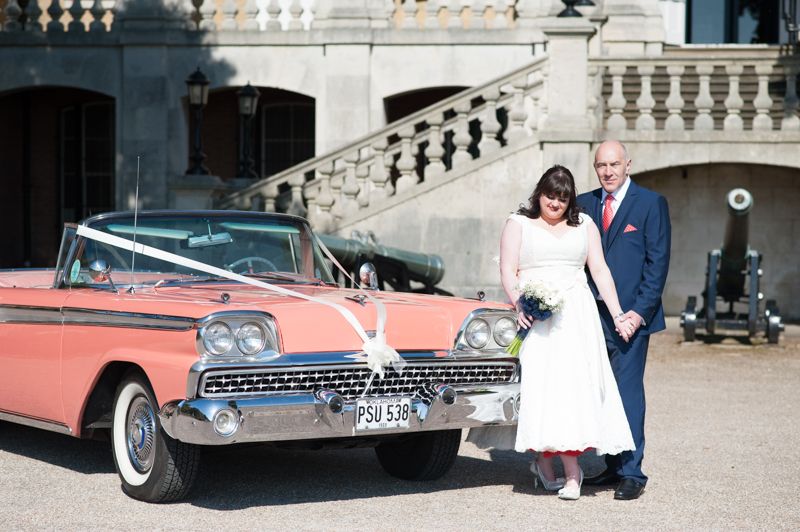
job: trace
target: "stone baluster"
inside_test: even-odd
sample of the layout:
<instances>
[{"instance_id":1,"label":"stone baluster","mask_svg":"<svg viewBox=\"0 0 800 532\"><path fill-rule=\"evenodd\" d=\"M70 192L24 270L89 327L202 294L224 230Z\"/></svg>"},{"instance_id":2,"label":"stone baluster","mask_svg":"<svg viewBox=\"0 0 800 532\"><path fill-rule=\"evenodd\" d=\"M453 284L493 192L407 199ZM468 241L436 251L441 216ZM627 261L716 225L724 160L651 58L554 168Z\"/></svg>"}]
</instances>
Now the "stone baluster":
<instances>
[{"instance_id":1,"label":"stone baluster","mask_svg":"<svg viewBox=\"0 0 800 532\"><path fill-rule=\"evenodd\" d=\"M322 233L329 232L333 227L334 218L332 212L332 207L335 201L331 191L331 175L333 172L333 166L330 162L317 168L316 172L316 178L319 182L319 192L316 198L316 203L319 210L315 220L314 229Z\"/></svg>"},{"instance_id":2,"label":"stone baluster","mask_svg":"<svg viewBox=\"0 0 800 532\"><path fill-rule=\"evenodd\" d=\"M710 92L710 77L714 70L714 65L704 64L698 64L695 68L699 78L699 91L697 96L693 102L697 110L697 114L694 120L693 129L697 131L710 131L714 129L714 120L710 113L714 103L713 97Z\"/></svg>"},{"instance_id":3,"label":"stone baluster","mask_svg":"<svg viewBox=\"0 0 800 532\"><path fill-rule=\"evenodd\" d=\"M320 185L317 180L313 180L304 183L302 192L303 196L306 200L307 208L307 212L306 217L312 227L317 227L319 214L319 208L317 202L320 190Z\"/></svg>"},{"instance_id":4,"label":"stone baluster","mask_svg":"<svg viewBox=\"0 0 800 532\"><path fill-rule=\"evenodd\" d=\"M404 0L402 7L403 11L403 15L402 28L407 29L416 29L418 26L416 18L417 10L417 4L416 0Z\"/></svg>"},{"instance_id":5,"label":"stone baluster","mask_svg":"<svg viewBox=\"0 0 800 532\"><path fill-rule=\"evenodd\" d=\"M342 214L354 212L358 208L357 197L359 193L359 188L356 173L356 167L359 157L358 151L354 151L347 154L343 157L345 169L342 188L341 187L342 209Z\"/></svg>"},{"instance_id":6,"label":"stone baluster","mask_svg":"<svg viewBox=\"0 0 800 532\"><path fill-rule=\"evenodd\" d=\"M497 135L501 129L501 125L497 119L497 101L500 96L499 90L495 86L485 91L482 95L485 101L485 109L481 126L481 140L479 144L479 148L481 155L488 154L500 148L500 143L497 138Z\"/></svg>"},{"instance_id":7,"label":"stone baluster","mask_svg":"<svg viewBox=\"0 0 800 532\"><path fill-rule=\"evenodd\" d=\"M60 20L64 13L59 0L53 0L47 10L47 12L51 19L47 25L47 32L64 32L64 27ZM16 1L14 1L9 3L6 9L8 10L12 3L16 5Z\"/></svg>"},{"instance_id":8,"label":"stone baluster","mask_svg":"<svg viewBox=\"0 0 800 532\"><path fill-rule=\"evenodd\" d=\"M744 104L739 92L740 78L744 66L740 64L733 64L731 65L726 65L725 69L729 79L729 88L728 95L724 101L727 111L726 117L723 122L723 129L727 131L741 131L744 129L741 114L741 109Z\"/></svg>"},{"instance_id":9,"label":"stone baluster","mask_svg":"<svg viewBox=\"0 0 800 532\"><path fill-rule=\"evenodd\" d=\"M229 31L238 29L235 17L237 9L236 0L224 0L221 7L222 17L220 25L220 29Z\"/></svg>"},{"instance_id":10,"label":"stone baluster","mask_svg":"<svg viewBox=\"0 0 800 532\"><path fill-rule=\"evenodd\" d=\"M772 64L756 64L755 69L758 79L758 90L756 96L752 102L756 110L756 115L753 120L753 124L752 129L759 131L768 131L773 129L773 120L769 113L773 103L772 99L769 95L769 77L773 70Z\"/></svg>"},{"instance_id":11,"label":"stone baluster","mask_svg":"<svg viewBox=\"0 0 800 532\"><path fill-rule=\"evenodd\" d=\"M286 211L287 213L303 217L307 215L307 210L303 200L303 186L305 183L305 177L303 173L297 173L290 176L288 180L291 192L290 203Z\"/></svg>"},{"instance_id":12,"label":"stone baluster","mask_svg":"<svg viewBox=\"0 0 800 532\"><path fill-rule=\"evenodd\" d=\"M387 183L390 177L385 164L385 151L389 145L385 139L380 139L371 146L373 154L373 163L371 167L370 178L372 186L370 202L374 204L388 197L389 191L387 188Z\"/></svg>"},{"instance_id":13,"label":"stone baluster","mask_svg":"<svg viewBox=\"0 0 800 532\"><path fill-rule=\"evenodd\" d=\"M399 193L414 187L418 183L419 178L415 170L416 162L412 152L412 142L415 131L413 126L408 126L403 128L398 132L401 142L401 148L400 157L397 162L397 168L400 174L396 182L396 192Z\"/></svg>"},{"instance_id":14,"label":"stone baluster","mask_svg":"<svg viewBox=\"0 0 800 532\"><path fill-rule=\"evenodd\" d=\"M266 9L267 14L266 29L268 31L279 31L282 29L280 20L279 19L281 12L280 0L270 0Z\"/></svg>"},{"instance_id":15,"label":"stone baluster","mask_svg":"<svg viewBox=\"0 0 800 532\"><path fill-rule=\"evenodd\" d=\"M102 0L94 0L90 10L93 19L89 27L89 31L93 33L100 33L106 31L106 26L102 19L105 15L106 10L102 4Z\"/></svg>"},{"instance_id":16,"label":"stone baluster","mask_svg":"<svg viewBox=\"0 0 800 532\"><path fill-rule=\"evenodd\" d=\"M427 29L439 29L439 11L442 6L442 0L427 0L425 8L425 14L424 27Z\"/></svg>"},{"instance_id":17,"label":"stone baluster","mask_svg":"<svg viewBox=\"0 0 800 532\"><path fill-rule=\"evenodd\" d=\"M494 10L495 12L495 16L492 22L492 27L495 29L505 29L509 27L509 15L508 11L512 9L513 2L509 0L496 0Z\"/></svg>"},{"instance_id":18,"label":"stone baluster","mask_svg":"<svg viewBox=\"0 0 800 532\"><path fill-rule=\"evenodd\" d=\"M449 0L447 4L448 19L447 20L447 28L452 29L459 29L463 26L462 15L463 8L460 0Z\"/></svg>"},{"instance_id":19,"label":"stone baluster","mask_svg":"<svg viewBox=\"0 0 800 532\"><path fill-rule=\"evenodd\" d=\"M535 118L532 120L534 129L541 131L547 122L548 113L547 110L547 77L550 75L546 68L539 71L539 76L542 81L534 107ZM537 77L535 73L533 77Z\"/></svg>"},{"instance_id":20,"label":"stone baluster","mask_svg":"<svg viewBox=\"0 0 800 532\"><path fill-rule=\"evenodd\" d=\"M10 0L6 3L5 12L6 20L4 30L10 32L19 31L23 28L19 20L22 13L22 10L17 0Z\"/></svg>"},{"instance_id":21,"label":"stone baluster","mask_svg":"<svg viewBox=\"0 0 800 532\"><path fill-rule=\"evenodd\" d=\"M509 118L509 124L506 136L510 144L527 136L524 125L527 118L527 114L525 110L525 96L526 78L528 77L523 75L513 80L511 84L513 89L513 97L508 116Z\"/></svg>"},{"instance_id":22,"label":"stone baluster","mask_svg":"<svg viewBox=\"0 0 800 532\"><path fill-rule=\"evenodd\" d=\"M214 21L214 17L216 13L216 0L202 0L202 3L199 8L201 18L199 26L200 30L210 31L214 31L217 29Z\"/></svg>"},{"instance_id":23,"label":"stone baluster","mask_svg":"<svg viewBox=\"0 0 800 532\"><path fill-rule=\"evenodd\" d=\"M241 29L248 31L255 31L259 29L259 24L257 20L258 12L259 9L256 0L245 0L244 2L238 10L238 15L241 17L242 23Z\"/></svg>"},{"instance_id":24,"label":"stone baluster","mask_svg":"<svg viewBox=\"0 0 800 532\"><path fill-rule=\"evenodd\" d=\"M25 13L27 20L25 27L25 30L32 33L42 33L42 24L39 22L43 12L37 1L30 1L25 8Z\"/></svg>"},{"instance_id":25,"label":"stone baluster","mask_svg":"<svg viewBox=\"0 0 800 532\"><path fill-rule=\"evenodd\" d=\"M623 89L623 77L627 69L626 65L611 65L608 69L609 73L612 77L612 91L607 102L610 112L607 122L607 129L611 131L618 131L627 129L627 122L623 114L624 109L627 102L624 96Z\"/></svg>"},{"instance_id":26,"label":"stone baluster","mask_svg":"<svg viewBox=\"0 0 800 532\"><path fill-rule=\"evenodd\" d=\"M469 152L468 148L472 141L472 138L469 131L468 113L471 108L470 101L463 101L456 104L454 108L457 115L453 139L456 149L452 156L452 166L457 168L460 164L473 160Z\"/></svg>"},{"instance_id":27,"label":"stone baluster","mask_svg":"<svg viewBox=\"0 0 800 532\"><path fill-rule=\"evenodd\" d=\"M445 151L442 144L441 131L441 126L443 122L443 117L441 112L435 112L432 116L428 117L427 122L429 126L428 142L428 146L424 152L429 162L425 169L425 177L426 181L432 180L441 175L446 171L446 167L442 160Z\"/></svg>"},{"instance_id":28,"label":"stone baluster","mask_svg":"<svg viewBox=\"0 0 800 532\"><path fill-rule=\"evenodd\" d=\"M264 212L276 212L276 200L279 195L279 191L277 182L270 182L264 189Z\"/></svg>"},{"instance_id":29,"label":"stone baluster","mask_svg":"<svg viewBox=\"0 0 800 532\"><path fill-rule=\"evenodd\" d=\"M344 215L342 188L344 180L344 175L341 171L341 161L338 165L336 161L332 161L333 172L331 175L330 184L331 192L335 200L331 211L335 221L341 220Z\"/></svg>"},{"instance_id":30,"label":"stone baluster","mask_svg":"<svg viewBox=\"0 0 800 532\"><path fill-rule=\"evenodd\" d=\"M685 102L681 94L681 78L685 70L684 65L669 65L666 70L670 80L670 91L665 103L669 114L665 122L665 130L676 131L683 131L686 127L682 116L682 112L685 105Z\"/></svg>"},{"instance_id":31,"label":"stone baluster","mask_svg":"<svg viewBox=\"0 0 800 532\"><path fill-rule=\"evenodd\" d=\"M80 0L73 0L71 5L68 11L73 20L68 25L67 31L72 32L85 32L85 26L81 20L85 11L81 4Z\"/></svg>"},{"instance_id":32,"label":"stone baluster","mask_svg":"<svg viewBox=\"0 0 800 532\"><path fill-rule=\"evenodd\" d=\"M784 73L786 81L786 92L784 97L783 106L784 115L781 124L781 130L788 131L788 130L795 131L800 130L800 119L797 115L798 103L798 97L796 88L798 68L797 65L788 64L784 66Z\"/></svg>"},{"instance_id":33,"label":"stone baluster","mask_svg":"<svg viewBox=\"0 0 800 532\"><path fill-rule=\"evenodd\" d=\"M589 121L590 129L594 130L598 128L602 122L602 118L598 118L599 106L600 100L602 93L602 77L600 74L600 68L596 65L590 64L587 71L589 83L587 85L587 112Z\"/></svg>"},{"instance_id":34,"label":"stone baluster","mask_svg":"<svg viewBox=\"0 0 800 532\"><path fill-rule=\"evenodd\" d=\"M292 0L289 6L289 12L291 16L288 26L288 30L292 31L301 30L304 28L303 23L301 18L302 16L303 8L301 0Z\"/></svg>"},{"instance_id":35,"label":"stone baluster","mask_svg":"<svg viewBox=\"0 0 800 532\"><path fill-rule=\"evenodd\" d=\"M637 67L637 71L640 77L641 87L640 96L636 99L636 104L639 111L639 115L636 120L635 125L636 130L655 130L655 120L652 114L652 110L655 105L655 101L652 95L651 81L655 68L653 65L641 65Z\"/></svg>"},{"instance_id":36,"label":"stone baluster","mask_svg":"<svg viewBox=\"0 0 800 532\"><path fill-rule=\"evenodd\" d=\"M471 3L471 10L470 29L484 29L486 26L485 20L486 12L486 4L485 0L473 0Z\"/></svg>"},{"instance_id":37,"label":"stone baluster","mask_svg":"<svg viewBox=\"0 0 800 532\"><path fill-rule=\"evenodd\" d=\"M355 174L359 191L356 199L359 208L364 208L368 206L370 201L370 193L368 185L369 166L366 164L362 164L355 167Z\"/></svg>"}]
</instances>

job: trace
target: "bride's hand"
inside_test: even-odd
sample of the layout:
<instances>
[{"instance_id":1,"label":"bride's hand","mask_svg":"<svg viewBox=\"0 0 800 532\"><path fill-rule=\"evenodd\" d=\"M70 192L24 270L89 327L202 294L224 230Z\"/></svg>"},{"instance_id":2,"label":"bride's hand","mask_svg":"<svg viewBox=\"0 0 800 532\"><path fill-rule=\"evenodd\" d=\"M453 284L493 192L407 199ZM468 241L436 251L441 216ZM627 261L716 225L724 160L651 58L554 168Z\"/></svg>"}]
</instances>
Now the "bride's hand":
<instances>
[{"instance_id":1,"label":"bride's hand","mask_svg":"<svg viewBox=\"0 0 800 532\"><path fill-rule=\"evenodd\" d=\"M526 328L531 328L533 320L531 316L522 311L519 307L519 303L515 304L517 311L517 322L521 327Z\"/></svg>"},{"instance_id":2,"label":"bride's hand","mask_svg":"<svg viewBox=\"0 0 800 532\"><path fill-rule=\"evenodd\" d=\"M631 319L624 317L619 318L615 319L616 331L618 332L625 342L628 342L633 335L636 329Z\"/></svg>"}]
</instances>

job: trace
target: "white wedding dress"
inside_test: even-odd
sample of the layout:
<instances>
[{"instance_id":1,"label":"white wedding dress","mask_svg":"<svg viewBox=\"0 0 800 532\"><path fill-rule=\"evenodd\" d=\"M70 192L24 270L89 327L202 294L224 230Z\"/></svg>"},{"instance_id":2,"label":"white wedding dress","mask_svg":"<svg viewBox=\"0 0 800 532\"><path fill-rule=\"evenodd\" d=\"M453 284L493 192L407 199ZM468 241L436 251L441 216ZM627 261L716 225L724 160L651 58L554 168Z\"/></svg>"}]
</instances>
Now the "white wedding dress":
<instances>
[{"instance_id":1,"label":"white wedding dress","mask_svg":"<svg viewBox=\"0 0 800 532\"><path fill-rule=\"evenodd\" d=\"M511 219L523 228L518 270L518 279L520 286L530 281L542 281L559 292L563 300L562 308L546 321L535 321L521 347L520 360L522 369L519 419L513 448L520 452L532 449L538 451L573 451L594 448L598 454L615 454L635 448L608 357L596 302L589 288L584 270L588 248L587 226L594 222L582 213L579 227L571 227L559 238L522 215L512 215ZM467 439L480 447L512 448L508 429L497 427L493 435L491 430L477 431Z\"/></svg>"}]
</instances>

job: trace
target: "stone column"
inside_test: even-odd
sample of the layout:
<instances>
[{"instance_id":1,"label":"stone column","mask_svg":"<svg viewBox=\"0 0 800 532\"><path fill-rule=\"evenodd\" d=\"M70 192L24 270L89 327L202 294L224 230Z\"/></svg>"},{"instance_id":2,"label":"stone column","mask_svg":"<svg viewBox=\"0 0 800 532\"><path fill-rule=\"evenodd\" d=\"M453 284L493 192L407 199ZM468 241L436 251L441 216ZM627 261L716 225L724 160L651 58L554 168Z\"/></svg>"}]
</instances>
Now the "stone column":
<instances>
[{"instance_id":1,"label":"stone column","mask_svg":"<svg viewBox=\"0 0 800 532\"><path fill-rule=\"evenodd\" d=\"M543 171L556 163L570 168L580 192L590 188L589 159L590 142L593 137L588 106L589 98L588 41L595 32L595 26L585 18L549 18L541 29L546 34L549 59L546 90L547 116L538 135L543 139Z\"/></svg>"},{"instance_id":2,"label":"stone column","mask_svg":"<svg viewBox=\"0 0 800 532\"><path fill-rule=\"evenodd\" d=\"M658 0L604 0L601 14L608 18L602 29L602 47L607 55L618 56L627 56L638 55L657 56L662 54L665 37L665 32L662 14Z\"/></svg>"}]
</instances>

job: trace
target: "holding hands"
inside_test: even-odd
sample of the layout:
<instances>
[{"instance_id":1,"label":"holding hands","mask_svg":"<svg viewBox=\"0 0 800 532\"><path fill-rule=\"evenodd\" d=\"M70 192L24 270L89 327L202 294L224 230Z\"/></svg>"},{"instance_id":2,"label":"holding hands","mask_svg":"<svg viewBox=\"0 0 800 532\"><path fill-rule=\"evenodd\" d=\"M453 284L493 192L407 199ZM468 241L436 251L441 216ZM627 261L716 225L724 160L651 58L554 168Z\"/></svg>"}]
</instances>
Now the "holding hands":
<instances>
[{"instance_id":1,"label":"holding hands","mask_svg":"<svg viewBox=\"0 0 800 532\"><path fill-rule=\"evenodd\" d=\"M627 343L630 339L642 325L643 321L640 315L631 309L629 312L617 314L614 319L616 331Z\"/></svg>"}]
</instances>

